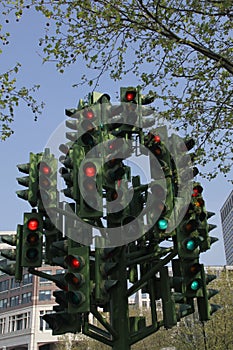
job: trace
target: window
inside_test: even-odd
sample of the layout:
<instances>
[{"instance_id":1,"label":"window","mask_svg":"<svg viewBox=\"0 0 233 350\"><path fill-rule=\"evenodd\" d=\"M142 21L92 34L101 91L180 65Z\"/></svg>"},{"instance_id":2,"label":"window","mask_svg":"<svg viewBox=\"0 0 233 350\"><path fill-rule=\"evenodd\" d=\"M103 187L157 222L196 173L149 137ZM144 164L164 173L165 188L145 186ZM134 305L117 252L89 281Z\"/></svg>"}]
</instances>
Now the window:
<instances>
[{"instance_id":1,"label":"window","mask_svg":"<svg viewBox=\"0 0 233 350\"><path fill-rule=\"evenodd\" d=\"M9 279L5 280L0 282L0 292L4 291L9 290Z\"/></svg>"},{"instance_id":2,"label":"window","mask_svg":"<svg viewBox=\"0 0 233 350\"><path fill-rule=\"evenodd\" d=\"M42 318L43 315L52 313L52 311L51 310L48 310L44 311L40 311L40 321L39 330L42 331L46 330L50 330L49 324L44 320Z\"/></svg>"},{"instance_id":3,"label":"window","mask_svg":"<svg viewBox=\"0 0 233 350\"><path fill-rule=\"evenodd\" d=\"M56 274L63 274L67 271L64 269L57 269L56 272Z\"/></svg>"},{"instance_id":4,"label":"window","mask_svg":"<svg viewBox=\"0 0 233 350\"><path fill-rule=\"evenodd\" d=\"M10 307L13 307L19 305L19 296L17 295L18 296L14 296L10 298Z\"/></svg>"},{"instance_id":5,"label":"window","mask_svg":"<svg viewBox=\"0 0 233 350\"><path fill-rule=\"evenodd\" d=\"M23 285L30 284L32 283L32 274L29 274L27 273L23 275Z\"/></svg>"},{"instance_id":6,"label":"window","mask_svg":"<svg viewBox=\"0 0 233 350\"><path fill-rule=\"evenodd\" d=\"M39 299L40 301L45 300L51 300L51 291L49 290L45 290L43 291L39 291Z\"/></svg>"},{"instance_id":7,"label":"window","mask_svg":"<svg viewBox=\"0 0 233 350\"><path fill-rule=\"evenodd\" d=\"M5 331L6 325L6 318L0 318L0 334L4 334L6 330Z\"/></svg>"},{"instance_id":8,"label":"window","mask_svg":"<svg viewBox=\"0 0 233 350\"><path fill-rule=\"evenodd\" d=\"M0 301L0 309L8 308L7 307L8 299L6 298L1 300Z\"/></svg>"},{"instance_id":9,"label":"window","mask_svg":"<svg viewBox=\"0 0 233 350\"><path fill-rule=\"evenodd\" d=\"M30 327L30 312L26 312L28 313L24 313L11 316L9 318L8 332L14 332L20 330L26 329Z\"/></svg>"},{"instance_id":10,"label":"window","mask_svg":"<svg viewBox=\"0 0 233 350\"><path fill-rule=\"evenodd\" d=\"M12 277L11 282L11 289L18 288L20 287L20 282L16 282L14 277L13 279Z\"/></svg>"},{"instance_id":11,"label":"window","mask_svg":"<svg viewBox=\"0 0 233 350\"><path fill-rule=\"evenodd\" d=\"M22 294L22 300L21 303L23 304L32 302L31 301L32 294L33 293L30 292Z\"/></svg>"},{"instance_id":12,"label":"window","mask_svg":"<svg viewBox=\"0 0 233 350\"><path fill-rule=\"evenodd\" d=\"M53 282L43 277L40 277L40 284L47 285L45 284L50 284ZM50 270L44 270L40 271L50 275L52 274L52 271Z\"/></svg>"}]
</instances>

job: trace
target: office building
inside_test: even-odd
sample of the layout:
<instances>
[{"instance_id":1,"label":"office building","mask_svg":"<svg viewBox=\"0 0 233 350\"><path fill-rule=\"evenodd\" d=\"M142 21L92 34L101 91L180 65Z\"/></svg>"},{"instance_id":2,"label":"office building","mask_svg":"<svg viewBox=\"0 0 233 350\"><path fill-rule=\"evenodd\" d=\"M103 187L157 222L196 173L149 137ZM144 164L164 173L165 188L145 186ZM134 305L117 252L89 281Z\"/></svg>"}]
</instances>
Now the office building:
<instances>
[{"instance_id":1,"label":"office building","mask_svg":"<svg viewBox=\"0 0 233 350\"><path fill-rule=\"evenodd\" d=\"M233 189L228 197L220 210L222 226L223 235L224 243L226 258L226 264L229 265L233 265Z\"/></svg>"}]
</instances>

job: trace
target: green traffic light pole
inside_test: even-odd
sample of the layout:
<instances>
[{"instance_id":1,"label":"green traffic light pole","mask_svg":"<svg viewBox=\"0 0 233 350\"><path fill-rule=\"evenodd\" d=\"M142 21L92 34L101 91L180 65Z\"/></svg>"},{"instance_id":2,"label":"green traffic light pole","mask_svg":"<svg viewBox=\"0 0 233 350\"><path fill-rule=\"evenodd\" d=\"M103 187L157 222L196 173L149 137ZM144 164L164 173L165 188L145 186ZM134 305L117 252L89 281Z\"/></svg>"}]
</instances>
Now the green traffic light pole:
<instances>
[{"instance_id":1,"label":"green traffic light pole","mask_svg":"<svg viewBox=\"0 0 233 350\"><path fill-rule=\"evenodd\" d=\"M126 259L126 246L119 247L119 253L117 257L119 262L118 268L111 276L114 280L118 280L117 288L113 288L113 291L111 292L110 311L110 320L112 328L114 329L117 335L116 337L113 337L113 341L112 350L130 350L130 336L129 321L128 302L128 298L126 294L127 288L127 282Z\"/></svg>"}]
</instances>

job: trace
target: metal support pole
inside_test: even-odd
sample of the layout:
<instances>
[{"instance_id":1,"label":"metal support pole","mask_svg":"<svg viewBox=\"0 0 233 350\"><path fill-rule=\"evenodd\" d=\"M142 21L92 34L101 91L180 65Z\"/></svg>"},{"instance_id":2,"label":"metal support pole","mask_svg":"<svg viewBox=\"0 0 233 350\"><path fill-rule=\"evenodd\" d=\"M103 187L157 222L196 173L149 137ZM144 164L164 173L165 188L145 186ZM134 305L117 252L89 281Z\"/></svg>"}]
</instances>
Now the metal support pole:
<instances>
[{"instance_id":1,"label":"metal support pole","mask_svg":"<svg viewBox=\"0 0 233 350\"><path fill-rule=\"evenodd\" d=\"M120 262L118 268L112 275L113 280L118 280L118 287L113 289L111 297L110 306L110 311L111 327L116 331L117 336L113 338L113 345L112 350L130 350L130 332L129 325L128 302L128 298L126 294L127 288L126 260L126 246L119 247L119 254L117 257L118 261Z\"/></svg>"}]
</instances>

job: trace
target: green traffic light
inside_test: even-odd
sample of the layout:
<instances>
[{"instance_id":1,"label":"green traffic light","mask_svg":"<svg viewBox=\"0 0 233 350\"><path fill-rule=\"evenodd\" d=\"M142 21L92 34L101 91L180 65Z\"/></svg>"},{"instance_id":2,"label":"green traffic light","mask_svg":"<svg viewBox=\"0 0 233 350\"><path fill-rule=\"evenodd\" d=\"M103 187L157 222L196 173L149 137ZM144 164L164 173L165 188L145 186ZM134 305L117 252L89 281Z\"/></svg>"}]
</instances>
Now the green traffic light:
<instances>
[{"instance_id":1,"label":"green traffic light","mask_svg":"<svg viewBox=\"0 0 233 350\"><path fill-rule=\"evenodd\" d=\"M163 219L159 219L158 222L158 228L161 230L166 230L168 226L168 221L166 219L162 218Z\"/></svg>"},{"instance_id":2,"label":"green traffic light","mask_svg":"<svg viewBox=\"0 0 233 350\"><path fill-rule=\"evenodd\" d=\"M197 291L201 286L201 285L200 281L196 280L192 281L192 282L190 286L190 289L194 291Z\"/></svg>"},{"instance_id":3,"label":"green traffic light","mask_svg":"<svg viewBox=\"0 0 233 350\"><path fill-rule=\"evenodd\" d=\"M196 247L196 245L193 239L191 239L187 241L185 247L186 245L186 249L190 251L193 251Z\"/></svg>"}]
</instances>

